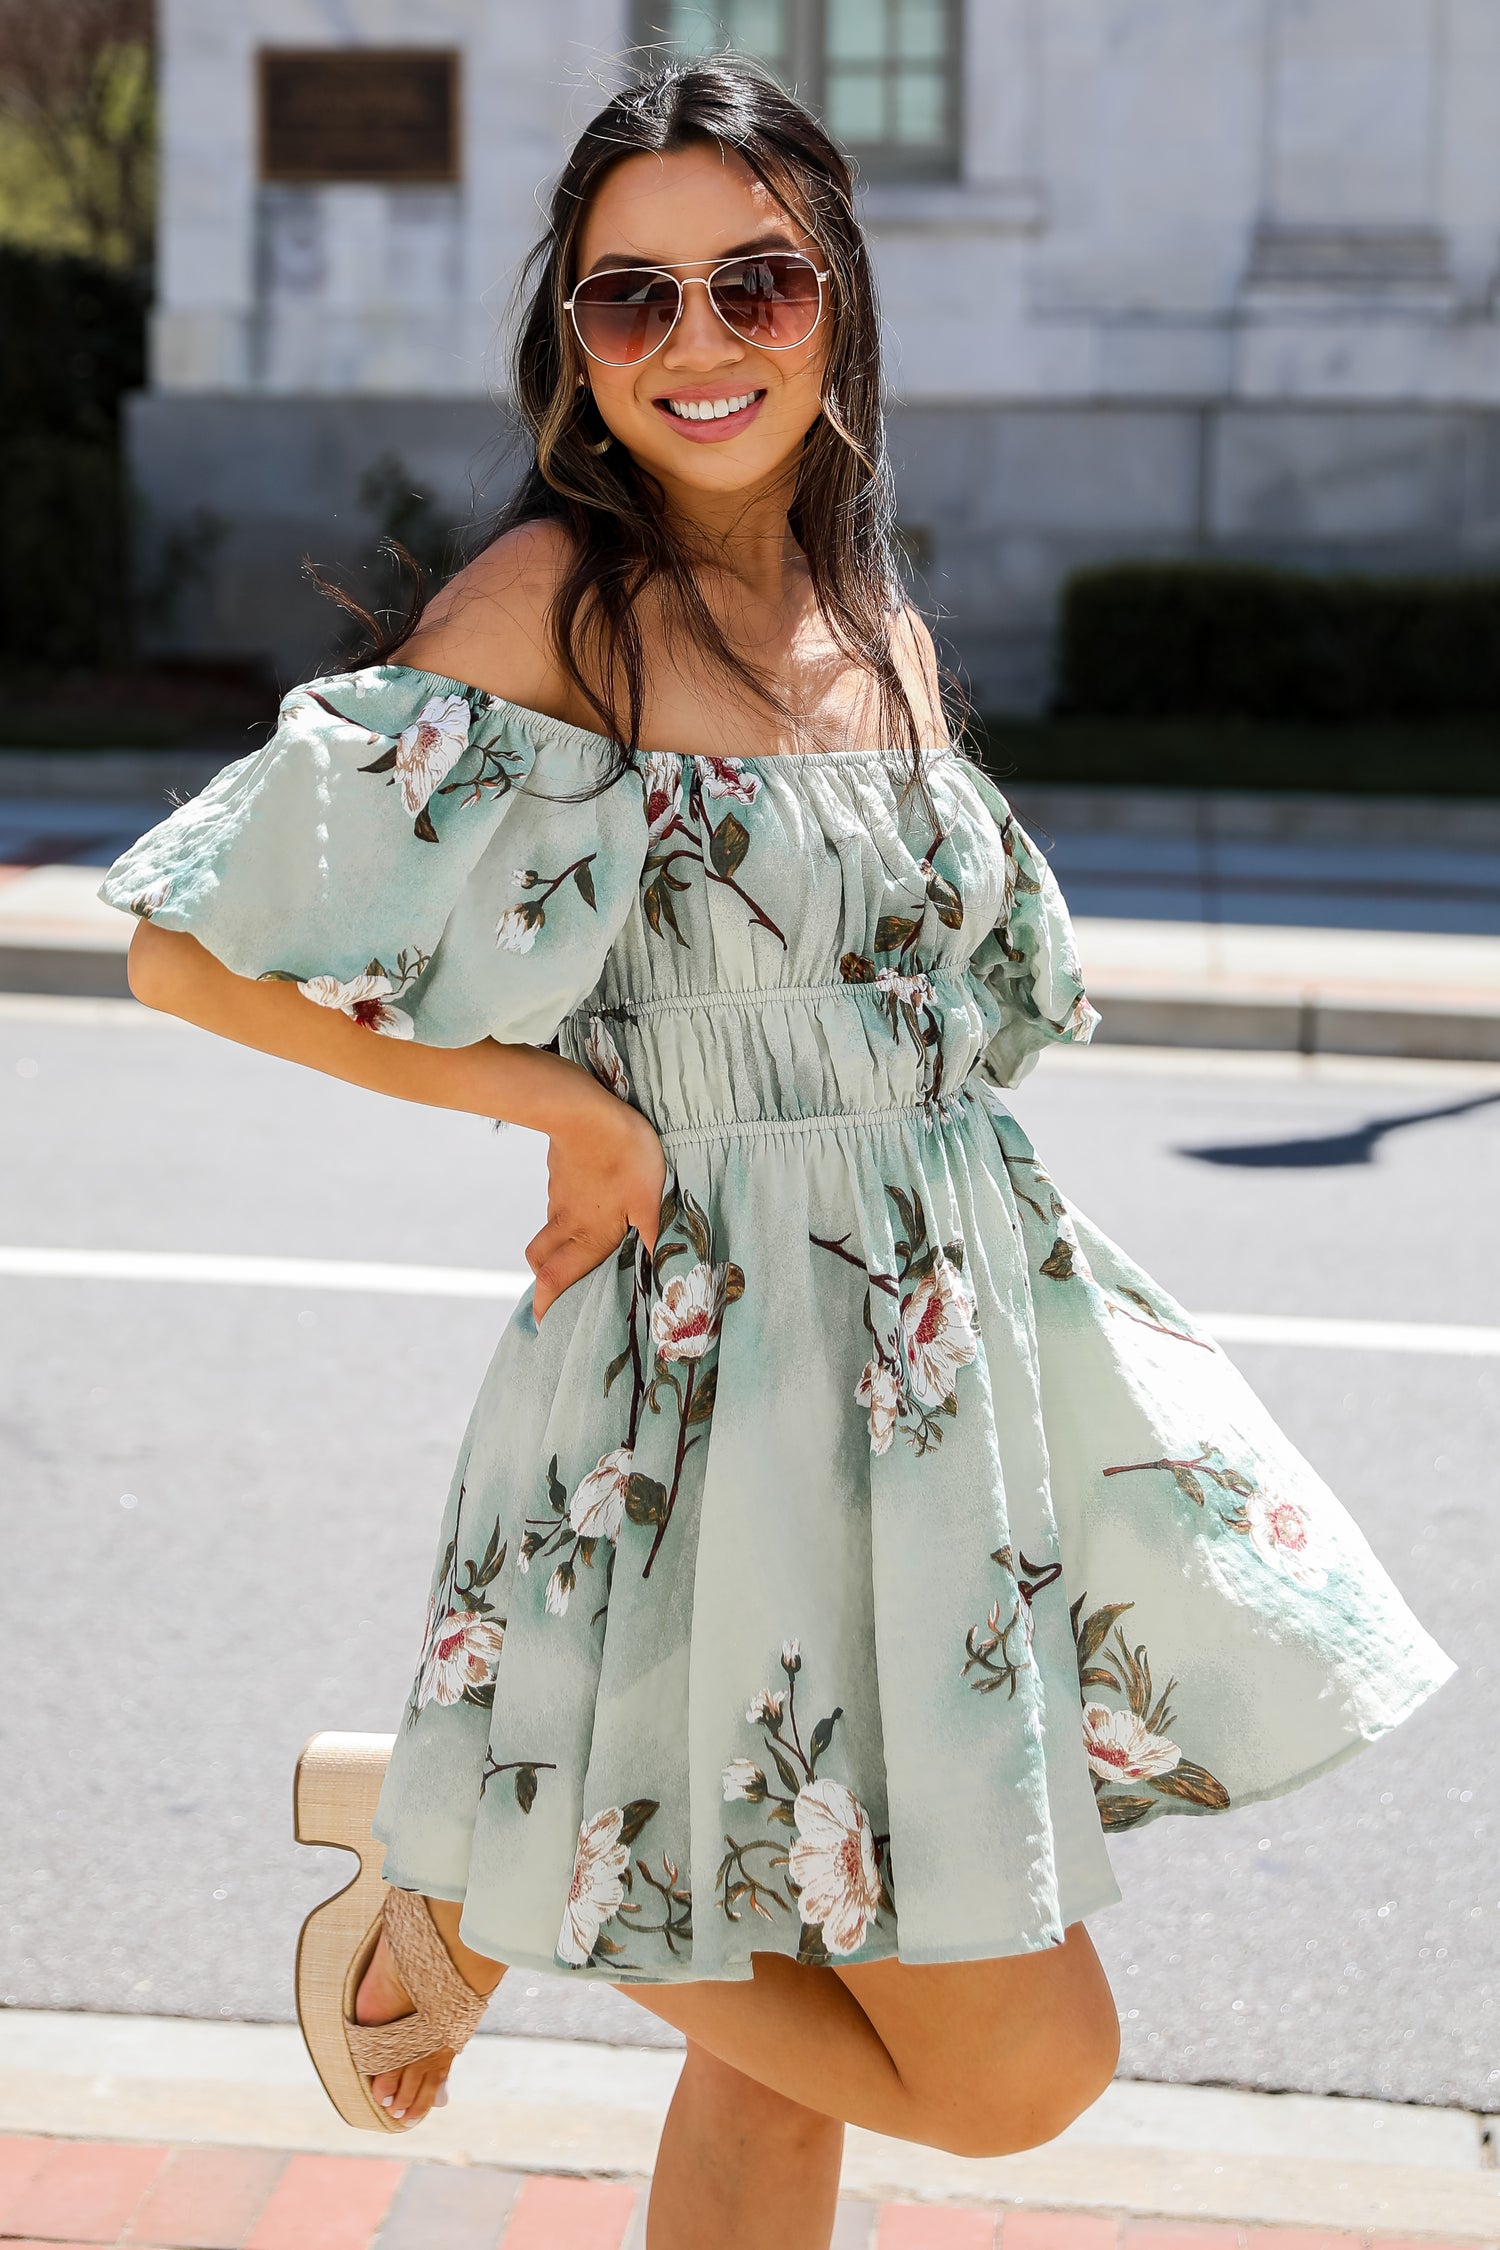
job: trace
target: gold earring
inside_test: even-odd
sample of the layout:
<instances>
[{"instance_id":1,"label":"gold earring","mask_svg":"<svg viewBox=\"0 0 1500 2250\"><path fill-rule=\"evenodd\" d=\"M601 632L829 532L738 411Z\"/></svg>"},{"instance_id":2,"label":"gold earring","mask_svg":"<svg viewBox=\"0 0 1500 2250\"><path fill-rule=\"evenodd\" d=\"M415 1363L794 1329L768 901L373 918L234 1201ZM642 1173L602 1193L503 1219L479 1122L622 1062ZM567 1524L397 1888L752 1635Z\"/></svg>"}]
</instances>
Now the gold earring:
<instances>
[{"instance_id":1,"label":"gold earring","mask_svg":"<svg viewBox=\"0 0 1500 2250\"><path fill-rule=\"evenodd\" d=\"M585 442L585 449L592 455L598 456L608 451L614 440L611 433L606 432L605 436L600 442Z\"/></svg>"}]
</instances>

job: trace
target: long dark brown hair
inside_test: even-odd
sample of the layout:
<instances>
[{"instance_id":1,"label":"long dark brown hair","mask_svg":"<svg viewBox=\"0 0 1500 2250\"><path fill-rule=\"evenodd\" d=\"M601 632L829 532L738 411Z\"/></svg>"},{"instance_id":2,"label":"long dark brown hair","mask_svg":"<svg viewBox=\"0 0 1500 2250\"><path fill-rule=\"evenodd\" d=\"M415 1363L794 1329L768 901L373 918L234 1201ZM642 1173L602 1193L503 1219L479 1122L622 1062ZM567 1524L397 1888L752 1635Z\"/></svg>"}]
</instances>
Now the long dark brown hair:
<instances>
[{"instance_id":1,"label":"long dark brown hair","mask_svg":"<svg viewBox=\"0 0 1500 2250\"><path fill-rule=\"evenodd\" d=\"M907 606L893 539L893 487L884 434L879 315L875 282L854 204L852 168L816 119L759 66L731 55L662 66L618 93L581 133L554 191L546 232L526 261L518 287L524 304L512 353L511 390L531 455L518 486L474 552L521 525L551 520L570 533L570 555L548 621L562 666L598 717L612 750L602 788L636 762L645 703L646 671L638 604L649 587L662 599L666 615L711 661L781 717L792 715L774 683L733 648L700 591L690 538L671 520L658 482L604 428L585 378L587 364L564 308L574 280L576 244L586 213L608 170L633 154L667 154L704 141L735 152L819 247L829 274L830 341L819 416L804 440L787 515L820 608L839 650L876 682L883 746L909 752L912 779L926 796L919 723L892 654L892 632ZM411 636L426 601L419 573L406 613L381 620L336 587L326 588L368 628L367 661L385 661Z\"/></svg>"}]
</instances>

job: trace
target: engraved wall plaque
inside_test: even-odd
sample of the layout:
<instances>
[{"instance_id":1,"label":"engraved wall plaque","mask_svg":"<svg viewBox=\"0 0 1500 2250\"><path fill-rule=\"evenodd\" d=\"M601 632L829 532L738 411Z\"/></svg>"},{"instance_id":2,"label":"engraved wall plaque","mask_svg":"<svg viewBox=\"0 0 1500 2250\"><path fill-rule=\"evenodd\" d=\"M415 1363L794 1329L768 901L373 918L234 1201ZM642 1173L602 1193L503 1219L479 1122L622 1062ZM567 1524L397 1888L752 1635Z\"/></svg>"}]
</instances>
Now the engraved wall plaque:
<instances>
[{"instance_id":1,"label":"engraved wall plaque","mask_svg":"<svg viewBox=\"0 0 1500 2250\"><path fill-rule=\"evenodd\" d=\"M452 183L459 178L459 56L445 49L264 49L259 56L261 177L268 182Z\"/></svg>"}]
</instances>

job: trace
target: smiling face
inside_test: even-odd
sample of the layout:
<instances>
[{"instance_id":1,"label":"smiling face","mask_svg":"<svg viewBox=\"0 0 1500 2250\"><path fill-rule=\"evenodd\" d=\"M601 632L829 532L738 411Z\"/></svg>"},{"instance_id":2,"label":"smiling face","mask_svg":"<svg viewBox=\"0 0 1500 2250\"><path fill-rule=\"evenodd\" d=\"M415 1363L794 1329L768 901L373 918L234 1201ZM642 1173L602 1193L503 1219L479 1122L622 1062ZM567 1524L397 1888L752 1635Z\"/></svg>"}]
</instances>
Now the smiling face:
<instances>
[{"instance_id":1,"label":"smiling face","mask_svg":"<svg viewBox=\"0 0 1500 2250\"><path fill-rule=\"evenodd\" d=\"M632 366L612 366L579 354L600 415L615 439L656 476L671 497L691 510L693 496L748 494L773 482L794 462L819 412L830 338L830 311L825 283L822 317L806 340L782 351L764 349L733 331L717 314L702 283L717 264L755 251L803 252L820 270L826 263L815 240L802 229L738 155L705 142L671 153L630 156L606 174L580 228L575 280L621 265L667 267L684 284L682 316L660 349Z\"/></svg>"}]
</instances>

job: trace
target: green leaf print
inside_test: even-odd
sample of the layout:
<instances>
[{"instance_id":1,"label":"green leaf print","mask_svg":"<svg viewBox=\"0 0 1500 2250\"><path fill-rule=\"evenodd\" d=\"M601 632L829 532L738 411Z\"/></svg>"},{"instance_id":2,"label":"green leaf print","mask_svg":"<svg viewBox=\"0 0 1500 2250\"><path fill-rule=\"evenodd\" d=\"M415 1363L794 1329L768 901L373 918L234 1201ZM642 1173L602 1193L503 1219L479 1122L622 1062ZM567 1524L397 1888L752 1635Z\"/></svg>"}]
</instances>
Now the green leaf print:
<instances>
[{"instance_id":1,"label":"green leaf print","mask_svg":"<svg viewBox=\"0 0 1500 2250\"><path fill-rule=\"evenodd\" d=\"M639 1526L652 1526L664 1522L668 1506L667 1487L642 1473L633 1473L628 1481L625 1508L627 1519Z\"/></svg>"},{"instance_id":2,"label":"green leaf print","mask_svg":"<svg viewBox=\"0 0 1500 2250\"><path fill-rule=\"evenodd\" d=\"M1061 1562L1039 1567L1022 1555L1018 1572L1011 1547L1007 1545L994 1552L990 1558L1006 1575L1009 1593L992 1603L986 1625L971 1627L966 1636L962 1677L978 1674L970 1683L974 1691L985 1695L1007 1690L1007 1700L1014 1701L1023 1674L1031 1665L1035 1631L1033 1609L1036 1597L1062 1581Z\"/></svg>"},{"instance_id":3,"label":"green leaf print","mask_svg":"<svg viewBox=\"0 0 1500 2250\"><path fill-rule=\"evenodd\" d=\"M728 1833L716 1880L719 1907L729 1921L739 1921L746 1910L769 1921L779 1912L796 1911L803 1925L798 1960L823 1963L861 1950L883 1907L890 1907L889 1837L877 1836L863 1807L844 1782L818 1775L818 1761L828 1753L844 1711L839 1706L814 1726L804 1751L795 1705L802 1658L799 1642L788 1640L780 1653L786 1688L757 1692L746 1713L747 1723L760 1726L763 1749L786 1794L772 1790L764 1766L748 1758L734 1758L722 1776L725 1804L751 1804L765 1826L792 1830L790 1842L779 1836L738 1837Z\"/></svg>"},{"instance_id":4,"label":"green leaf print","mask_svg":"<svg viewBox=\"0 0 1500 2250\"><path fill-rule=\"evenodd\" d=\"M490 1781L508 1772L514 1776L513 1786L515 1802L523 1815L529 1815L537 1797L540 1771L557 1771L556 1765L547 1761L529 1760L498 1762L488 1753L481 1779L479 1792L482 1799Z\"/></svg>"},{"instance_id":5,"label":"green leaf print","mask_svg":"<svg viewBox=\"0 0 1500 2250\"><path fill-rule=\"evenodd\" d=\"M643 1856L631 1864L630 1848L661 1808L657 1801L643 1798L601 1811L581 1824L563 1922L555 1948L556 1958L567 1967L592 1967L607 1963L620 1978L645 1974L638 1963L625 1959L626 1953L643 1939L661 1938L671 1956L692 1942L691 1891L681 1885L678 1861L664 1852L658 1873ZM634 1896L636 1876L660 1900L660 1920L644 1921L645 1904ZM615 1923L621 1935L606 1935L607 1923Z\"/></svg>"},{"instance_id":6,"label":"green leaf print","mask_svg":"<svg viewBox=\"0 0 1500 2250\"><path fill-rule=\"evenodd\" d=\"M1326 1584L1331 1561L1313 1505L1288 1495L1266 1494L1247 1471L1229 1462L1221 1448L1205 1443L1197 1455L1106 1467L1106 1477L1155 1473L1166 1473L1183 1496L1206 1510L1211 1485L1235 1504L1218 1506L1218 1520L1226 1531L1246 1538L1261 1560L1306 1592L1320 1592Z\"/></svg>"},{"instance_id":7,"label":"green leaf print","mask_svg":"<svg viewBox=\"0 0 1500 2250\"><path fill-rule=\"evenodd\" d=\"M744 862L750 847L750 835L744 824L732 812L726 814L710 835L710 858L714 871L722 878L728 879L734 876Z\"/></svg>"},{"instance_id":8,"label":"green leaf print","mask_svg":"<svg viewBox=\"0 0 1500 2250\"><path fill-rule=\"evenodd\" d=\"M1111 1602L1086 1615L1087 1597L1082 1595L1071 1609L1082 1690L1101 1689L1119 1698L1123 1708L1085 1699L1083 1711L1084 1746L1102 1827L1107 1831L1129 1828L1150 1817L1164 1796L1209 1811L1229 1810L1231 1799L1223 1784L1203 1766L1187 1759L1171 1732L1176 1719L1170 1703L1179 1685L1174 1678L1157 1694L1145 1644L1129 1645L1117 1621L1136 1605Z\"/></svg>"},{"instance_id":9,"label":"green leaf print","mask_svg":"<svg viewBox=\"0 0 1500 2250\"><path fill-rule=\"evenodd\" d=\"M695 868L705 880L728 888L748 909L751 921L787 947L785 935L738 878L753 846L750 830L731 810L715 825L708 810L709 800L728 797L746 806L755 802L761 788L760 777L733 759L693 761L685 797L681 758L656 752L643 759L641 769L650 848L642 872L642 909L649 928L659 936L665 927L683 948L692 944L677 920L671 893L690 890Z\"/></svg>"},{"instance_id":10,"label":"green leaf print","mask_svg":"<svg viewBox=\"0 0 1500 2250\"><path fill-rule=\"evenodd\" d=\"M904 951L917 942L921 931L921 920L888 913L878 921L875 938L875 949L877 953Z\"/></svg>"}]
</instances>

